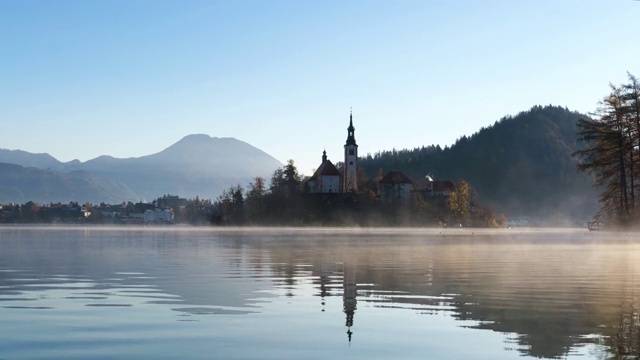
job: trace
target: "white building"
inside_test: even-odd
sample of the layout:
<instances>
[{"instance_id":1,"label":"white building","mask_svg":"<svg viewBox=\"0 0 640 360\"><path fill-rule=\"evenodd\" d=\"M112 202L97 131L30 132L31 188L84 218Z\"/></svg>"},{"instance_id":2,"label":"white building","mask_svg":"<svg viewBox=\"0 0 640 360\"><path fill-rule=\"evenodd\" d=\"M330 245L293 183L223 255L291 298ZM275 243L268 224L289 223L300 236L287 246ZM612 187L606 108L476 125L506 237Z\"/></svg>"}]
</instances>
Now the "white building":
<instances>
[{"instance_id":1,"label":"white building","mask_svg":"<svg viewBox=\"0 0 640 360\"><path fill-rule=\"evenodd\" d=\"M310 179L308 183L310 193L335 193L340 192L340 180L341 174L339 171L331 161L327 159L326 151L323 151L322 162L314 174Z\"/></svg>"},{"instance_id":2,"label":"white building","mask_svg":"<svg viewBox=\"0 0 640 360\"><path fill-rule=\"evenodd\" d=\"M145 223L162 222L174 222L174 214L172 210L166 209L163 210L159 209L153 210L145 210L143 220Z\"/></svg>"}]
</instances>

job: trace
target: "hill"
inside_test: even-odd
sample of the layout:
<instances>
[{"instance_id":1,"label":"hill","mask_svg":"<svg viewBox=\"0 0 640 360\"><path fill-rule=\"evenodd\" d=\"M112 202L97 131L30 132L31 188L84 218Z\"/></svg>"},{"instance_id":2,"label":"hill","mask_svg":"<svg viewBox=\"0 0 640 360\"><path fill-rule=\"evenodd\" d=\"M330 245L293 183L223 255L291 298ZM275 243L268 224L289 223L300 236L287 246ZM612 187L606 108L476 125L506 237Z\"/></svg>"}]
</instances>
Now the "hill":
<instances>
[{"instance_id":1,"label":"hill","mask_svg":"<svg viewBox=\"0 0 640 360\"><path fill-rule=\"evenodd\" d=\"M125 200L134 200L138 197L128 186L117 181L102 178L84 171L74 171L67 173L30 167L28 168L14 164L0 163L0 204L16 203L23 204L29 201L35 201L40 203L59 202L65 203L73 201L89 201L95 203L105 202L112 203L118 203Z\"/></svg>"},{"instance_id":2,"label":"hill","mask_svg":"<svg viewBox=\"0 0 640 360\"><path fill-rule=\"evenodd\" d=\"M14 150L0 149L0 163L15 164L25 167L31 167L43 169L58 170L62 170L64 166L63 163L59 161L49 154L43 153L35 154L20 150Z\"/></svg>"},{"instance_id":3,"label":"hill","mask_svg":"<svg viewBox=\"0 0 640 360\"><path fill-rule=\"evenodd\" d=\"M262 151L242 141L232 138L217 138L199 134L187 136L159 153L136 158L121 159L108 156L103 156L84 162L75 161L64 163L59 161L47 154L33 154L22 151L0 150L0 159L24 167L32 167L29 180L34 188L20 188L20 193L12 184L13 191L6 187L0 189L0 201L20 202L24 199L40 202L49 201L49 197L42 192L41 187L52 189L62 186L56 193L61 198L52 200L58 202L73 196L72 190L58 182L48 183L57 176L73 177L77 174L90 174L95 181L101 180L101 184L121 184L119 193L118 187L90 197L92 200L109 193L111 197L119 198L118 202L124 200L152 200L164 194L175 194L185 197L213 198L231 185L246 184L256 176L270 177L274 170L282 165L279 161ZM84 202L89 199L78 196L71 200ZM10 169L5 167L0 169L0 178ZM105 198L98 201L108 201Z\"/></svg>"},{"instance_id":4,"label":"hill","mask_svg":"<svg viewBox=\"0 0 640 360\"><path fill-rule=\"evenodd\" d=\"M481 130L469 137L464 136L450 147L429 146L411 150L385 151L359 160L367 175L373 178L380 167L385 172L394 170L403 172L415 180L423 179L428 174L439 180L465 180L477 190L481 202L510 217L526 217L559 224L564 222L579 223L586 221L598 210L597 193L592 187L592 179L585 174L576 172L576 161L571 154L578 149L576 138L576 122L583 115L560 107L550 106L543 107L535 106L530 110L517 115L504 117L491 126Z\"/></svg>"}]
</instances>

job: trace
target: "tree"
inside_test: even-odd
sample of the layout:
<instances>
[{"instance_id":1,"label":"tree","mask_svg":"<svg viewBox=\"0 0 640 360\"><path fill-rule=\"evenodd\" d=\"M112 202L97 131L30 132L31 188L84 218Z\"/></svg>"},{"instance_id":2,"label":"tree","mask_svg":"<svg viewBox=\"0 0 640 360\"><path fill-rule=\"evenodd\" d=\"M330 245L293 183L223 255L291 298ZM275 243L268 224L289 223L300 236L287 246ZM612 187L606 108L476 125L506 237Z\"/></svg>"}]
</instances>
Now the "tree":
<instances>
[{"instance_id":1,"label":"tree","mask_svg":"<svg viewBox=\"0 0 640 360\"><path fill-rule=\"evenodd\" d=\"M22 218L23 221L32 223L37 221L39 216L40 206L34 202L30 201L25 204L20 206L20 211Z\"/></svg>"},{"instance_id":2,"label":"tree","mask_svg":"<svg viewBox=\"0 0 640 360\"><path fill-rule=\"evenodd\" d=\"M470 218L470 212L471 194L472 190L467 182L463 180L459 180L456 184L454 193L452 192L448 200L449 209L453 222L457 224L468 225Z\"/></svg>"},{"instance_id":3,"label":"tree","mask_svg":"<svg viewBox=\"0 0 640 360\"><path fill-rule=\"evenodd\" d=\"M300 188L300 176L297 169L294 164L294 161L290 159L284 167L276 169L273 174L271 179L270 190L272 195L287 197L294 193L298 193Z\"/></svg>"},{"instance_id":4,"label":"tree","mask_svg":"<svg viewBox=\"0 0 640 360\"><path fill-rule=\"evenodd\" d=\"M214 203L218 213L218 221L227 224L242 224L244 221L244 202L243 189L239 184L236 186L232 186L228 189L223 191L223 193L218 197Z\"/></svg>"},{"instance_id":5,"label":"tree","mask_svg":"<svg viewBox=\"0 0 640 360\"><path fill-rule=\"evenodd\" d=\"M636 193L635 189L636 185L634 179L638 177L637 173L640 171L640 163L636 165L634 159L640 160L638 153L640 149L640 83L632 74L628 73L629 83L622 86L622 91L621 98L624 103L624 110L629 130L628 133L632 144L630 152L630 158L632 166L630 170L632 175L630 187L631 187L631 208L634 213L638 206L635 195Z\"/></svg>"},{"instance_id":6,"label":"tree","mask_svg":"<svg viewBox=\"0 0 640 360\"><path fill-rule=\"evenodd\" d=\"M297 169L294 164L294 162L291 158L284 167L283 170L284 178L287 189L288 194L297 193L299 189L300 185L300 176Z\"/></svg>"},{"instance_id":7,"label":"tree","mask_svg":"<svg viewBox=\"0 0 640 360\"><path fill-rule=\"evenodd\" d=\"M249 185L245 200L246 214L249 220L253 220L258 218L262 215L264 199L267 193L265 187L264 178L260 177L256 177Z\"/></svg>"},{"instance_id":8,"label":"tree","mask_svg":"<svg viewBox=\"0 0 640 360\"><path fill-rule=\"evenodd\" d=\"M637 203L636 196L638 184L637 180L640 167L640 157L638 153L640 146L640 87L636 78L629 74L630 83L622 86L610 85L611 93L601 101L597 112L593 114L594 119L586 118L580 119L578 123L578 139L587 146L573 154L580 159L577 170L587 172L595 177L594 185L601 190L599 199L601 206L596 218L608 218L622 224L628 223L633 216L637 216Z\"/></svg>"},{"instance_id":9,"label":"tree","mask_svg":"<svg viewBox=\"0 0 640 360\"><path fill-rule=\"evenodd\" d=\"M283 195L285 187L285 179L284 172L283 168L277 168L272 175L270 183L270 193L273 195Z\"/></svg>"}]
</instances>

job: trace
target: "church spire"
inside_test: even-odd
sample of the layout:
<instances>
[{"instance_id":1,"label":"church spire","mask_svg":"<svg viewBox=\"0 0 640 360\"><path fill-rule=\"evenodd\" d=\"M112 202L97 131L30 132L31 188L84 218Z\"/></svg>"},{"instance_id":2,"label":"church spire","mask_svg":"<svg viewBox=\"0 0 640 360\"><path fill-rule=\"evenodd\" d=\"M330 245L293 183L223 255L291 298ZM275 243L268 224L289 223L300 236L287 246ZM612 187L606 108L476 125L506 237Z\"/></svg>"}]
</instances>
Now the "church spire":
<instances>
[{"instance_id":1,"label":"church spire","mask_svg":"<svg viewBox=\"0 0 640 360\"><path fill-rule=\"evenodd\" d=\"M350 123L348 129L348 137L346 143L346 145L356 145L355 139L354 135L355 129L353 125L352 112L352 110L350 110Z\"/></svg>"},{"instance_id":2,"label":"church spire","mask_svg":"<svg viewBox=\"0 0 640 360\"><path fill-rule=\"evenodd\" d=\"M358 153L358 146L356 143L354 134L355 130L353 123L352 111L350 111L350 120L348 129L348 135L344 149L345 153L343 173L343 192L358 191L358 173L357 169Z\"/></svg>"},{"instance_id":3,"label":"church spire","mask_svg":"<svg viewBox=\"0 0 640 360\"><path fill-rule=\"evenodd\" d=\"M323 163L327 161L326 148L323 152L322 160L322 164Z\"/></svg>"}]
</instances>

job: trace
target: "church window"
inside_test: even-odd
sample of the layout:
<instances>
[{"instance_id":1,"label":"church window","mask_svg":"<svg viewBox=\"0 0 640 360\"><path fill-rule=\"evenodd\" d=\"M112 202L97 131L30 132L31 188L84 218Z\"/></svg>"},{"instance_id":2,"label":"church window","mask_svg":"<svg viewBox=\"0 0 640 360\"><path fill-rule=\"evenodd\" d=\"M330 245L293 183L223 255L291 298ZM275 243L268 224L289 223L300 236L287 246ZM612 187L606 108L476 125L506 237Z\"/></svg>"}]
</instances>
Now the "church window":
<instances>
[{"instance_id":1,"label":"church window","mask_svg":"<svg viewBox=\"0 0 640 360\"><path fill-rule=\"evenodd\" d=\"M351 161L350 160L349 165L353 165L353 161Z\"/></svg>"},{"instance_id":2,"label":"church window","mask_svg":"<svg viewBox=\"0 0 640 360\"><path fill-rule=\"evenodd\" d=\"M349 149L349 155L354 155L354 149Z\"/></svg>"}]
</instances>

